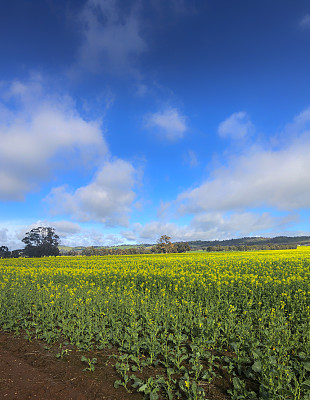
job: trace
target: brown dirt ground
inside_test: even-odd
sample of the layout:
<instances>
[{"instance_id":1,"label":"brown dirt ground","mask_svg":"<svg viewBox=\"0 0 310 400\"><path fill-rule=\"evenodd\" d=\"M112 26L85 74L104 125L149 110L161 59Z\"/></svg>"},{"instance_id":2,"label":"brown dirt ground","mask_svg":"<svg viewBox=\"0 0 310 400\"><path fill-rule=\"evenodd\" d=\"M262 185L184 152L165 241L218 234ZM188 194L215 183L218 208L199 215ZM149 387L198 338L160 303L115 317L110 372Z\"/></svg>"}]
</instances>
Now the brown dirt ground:
<instances>
[{"instance_id":1,"label":"brown dirt ground","mask_svg":"<svg viewBox=\"0 0 310 400\"><path fill-rule=\"evenodd\" d=\"M0 400L7 400L97 400L142 400L143 396L139 393L129 393L122 387L115 389L113 385L115 380L120 379L114 367L115 361L110 356L113 350L108 350L97 352L82 352L69 345L65 347L71 351L61 358L55 358L59 350L59 345L48 346L45 342L38 340L27 341L22 334L16 337L12 333L0 332ZM209 385L207 398L211 400L226 400L230 398L225 394L224 387ZM98 361L94 372L84 371L86 365L80 361L83 354L89 358L96 357Z\"/></svg>"}]
</instances>

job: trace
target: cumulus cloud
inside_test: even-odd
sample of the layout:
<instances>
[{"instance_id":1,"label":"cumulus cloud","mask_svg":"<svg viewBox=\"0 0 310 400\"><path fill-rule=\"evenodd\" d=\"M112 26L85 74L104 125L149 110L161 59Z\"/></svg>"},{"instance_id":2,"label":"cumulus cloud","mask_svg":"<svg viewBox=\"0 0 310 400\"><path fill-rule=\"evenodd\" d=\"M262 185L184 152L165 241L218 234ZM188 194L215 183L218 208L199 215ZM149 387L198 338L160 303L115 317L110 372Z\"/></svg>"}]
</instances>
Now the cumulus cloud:
<instances>
[{"instance_id":1,"label":"cumulus cloud","mask_svg":"<svg viewBox=\"0 0 310 400\"><path fill-rule=\"evenodd\" d=\"M228 166L215 170L210 178L197 187L182 193L177 200L180 212L186 213L191 212L196 213L210 211L220 211L241 210L258 207L273 207L279 210L290 210L306 208L310 208L310 179L309 160L310 138L310 109L307 109L296 117L293 123L289 124L282 134L282 139L277 149L248 149L242 156L231 159Z\"/></svg>"},{"instance_id":2,"label":"cumulus cloud","mask_svg":"<svg viewBox=\"0 0 310 400\"><path fill-rule=\"evenodd\" d=\"M250 119L246 112L235 112L228 118L219 125L218 130L219 135L224 138L241 139L252 134L254 130L254 126L250 120Z\"/></svg>"},{"instance_id":3,"label":"cumulus cloud","mask_svg":"<svg viewBox=\"0 0 310 400\"><path fill-rule=\"evenodd\" d=\"M56 221L49 224L47 224L47 226L51 226L55 228L56 233L62 238L66 238L67 237L81 232L81 229L80 225L71 221L67 221L63 220L65 221Z\"/></svg>"},{"instance_id":4,"label":"cumulus cloud","mask_svg":"<svg viewBox=\"0 0 310 400\"><path fill-rule=\"evenodd\" d=\"M78 65L82 68L95 73L106 71L114 73L130 73L134 72L134 62L137 56L146 50L146 45L141 35L140 19L137 13L137 6L130 7L129 4L125 8L120 6L120 2L116 0L88 0L79 16L79 21L82 25L83 40L78 53Z\"/></svg>"},{"instance_id":5,"label":"cumulus cloud","mask_svg":"<svg viewBox=\"0 0 310 400\"><path fill-rule=\"evenodd\" d=\"M18 81L1 86L0 101L0 177L1 181L0 192L0 200L22 201L25 195L36 187L40 182L49 178L51 171L57 169L57 165L61 164L61 160L66 156L66 166L78 160L80 164L87 163L105 155L107 151L107 147L100 130L100 125L98 121L87 121L80 116L71 98L67 96L55 96L46 91L42 79L35 79L26 83Z\"/></svg>"},{"instance_id":6,"label":"cumulus cloud","mask_svg":"<svg viewBox=\"0 0 310 400\"><path fill-rule=\"evenodd\" d=\"M303 29L310 29L310 14L306 14L301 20L299 24L299 26Z\"/></svg>"},{"instance_id":7,"label":"cumulus cloud","mask_svg":"<svg viewBox=\"0 0 310 400\"><path fill-rule=\"evenodd\" d=\"M188 129L187 124L187 118L181 114L176 108L168 108L162 111L149 114L145 117L144 126L149 129L153 129L166 139L173 141L183 138L185 134Z\"/></svg>"},{"instance_id":8,"label":"cumulus cloud","mask_svg":"<svg viewBox=\"0 0 310 400\"><path fill-rule=\"evenodd\" d=\"M132 204L135 198L135 193L133 189L136 182L136 176L137 172L133 166L128 162L118 159L106 163L103 166L97 173L94 179L91 183L72 192L65 186L58 187L53 189L48 197L48 200L52 208L52 212L59 214L66 213L70 215L75 219L81 221L94 221L103 223L108 226L120 225L125 226L128 224L128 214L130 213Z\"/></svg>"}]
</instances>

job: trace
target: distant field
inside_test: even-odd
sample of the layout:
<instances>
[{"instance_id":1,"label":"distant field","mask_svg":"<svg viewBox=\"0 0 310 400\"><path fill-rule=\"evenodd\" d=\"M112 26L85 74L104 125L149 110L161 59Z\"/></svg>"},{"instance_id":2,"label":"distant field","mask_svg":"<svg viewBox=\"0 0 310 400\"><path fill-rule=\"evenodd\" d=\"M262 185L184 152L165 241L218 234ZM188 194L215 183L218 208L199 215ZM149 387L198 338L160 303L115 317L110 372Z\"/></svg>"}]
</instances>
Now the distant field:
<instances>
[{"instance_id":1,"label":"distant field","mask_svg":"<svg viewBox=\"0 0 310 400\"><path fill-rule=\"evenodd\" d=\"M141 392L148 399L201 399L205 398L258 399L310 399L310 247L300 247L295 250L252 252L206 253L93 257L65 257L34 259L0 259L0 326L2 330L18 332L24 330L28 336L43 339L49 343L64 339L82 349L94 348L99 352L112 344L118 361L115 366L120 377L115 386L124 386L128 389ZM214 387L226 392L224 397L215 397Z\"/></svg>"}]
</instances>

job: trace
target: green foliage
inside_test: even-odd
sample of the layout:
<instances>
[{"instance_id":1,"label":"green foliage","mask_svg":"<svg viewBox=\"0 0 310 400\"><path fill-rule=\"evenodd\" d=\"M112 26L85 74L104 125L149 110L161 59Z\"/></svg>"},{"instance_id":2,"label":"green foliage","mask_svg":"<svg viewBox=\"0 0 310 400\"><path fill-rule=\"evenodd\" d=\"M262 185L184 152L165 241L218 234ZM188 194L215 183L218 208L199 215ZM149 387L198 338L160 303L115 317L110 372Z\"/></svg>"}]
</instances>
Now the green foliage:
<instances>
[{"instance_id":1,"label":"green foliage","mask_svg":"<svg viewBox=\"0 0 310 400\"><path fill-rule=\"evenodd\" d=\"M0 258L7 258L11 257L11 253L8 248L7 246L0 246Z\"/></svg>"},{"instance_id":2,"label":"green foliage","mask_svg":"<svg viewBox=\"0 0 310 400\"><path fill-rule=\"evenodd\" d=\"M72 350L67 348L61 343L59 346L59 351L56 355L56 358L62 358L70 353ZM68 344L68 342L63 343L66 344Z\"/></svg>"},{"instance_id":3,"label":"green foliage","mask_svg":"<svg viewBox=\"0 0 310 400\"><path fill-rule=\"evenodd\" d=\"M170 237L166 235L162 235L157 242L157 244L153 246L152 247L151 249L152 253L166 253L164 254L171 253L180 253L185 252L190 250L190 246L185 242L180 242L172 243L171 241L171 237Z\"/></svg>"},{"instance_id":4,"label":"green foliage","mask_svg":"<svg viewBox=\"0 0 310 400\"><path fill-rule=\"evenodd\" d=\"M80 360L88 365L84 370L85 371L89 371L93 372L95 369L95 365L97 362L97 358L88 358L84 356L82 356Z\"/></svg>"},{"instance_id":5,"label":"green foliage","mask_svg":"<svg viewBox=\"0 0 310 400\"><path fill-rule=\"evenodd\" d=\"M59 251L58 247L59 243L59 236L55 233L55 229L50 227L40 227L32 229L29 233L28 231L22 241L26 246L24 250L24 254L29 257L55 256L59 255Z\"/></svg>"}]
</instances>

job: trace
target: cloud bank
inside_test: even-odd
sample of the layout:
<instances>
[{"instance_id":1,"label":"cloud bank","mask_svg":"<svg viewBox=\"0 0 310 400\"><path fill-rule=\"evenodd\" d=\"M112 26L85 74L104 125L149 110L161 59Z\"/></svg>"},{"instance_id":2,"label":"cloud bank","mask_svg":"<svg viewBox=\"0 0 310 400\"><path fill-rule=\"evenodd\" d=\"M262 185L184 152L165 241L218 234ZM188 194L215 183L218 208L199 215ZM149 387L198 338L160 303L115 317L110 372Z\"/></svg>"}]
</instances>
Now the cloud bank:
<instances>
[{"instance_id":1,"label":"cloud bank","mask_svg":"<svg viewBox=\"0 0 310 400\"><path fill-rule=\"evenodd\" d=\"M156 221L149 222L144 225L137 223L132 226L132 229L122 232L123 237L127 240L145 243L155 243L162 234L166 234L172 237L174 241L209 240L222 240L234 237L239 237L255 235L270 235L270 233L285 229L298 219L297 215L275 216L267 212L240 212L233 213L215 212L209 213L202 213L193 217L189 224L185 225L170 222Z\"/></svg>"}]
</instances>

